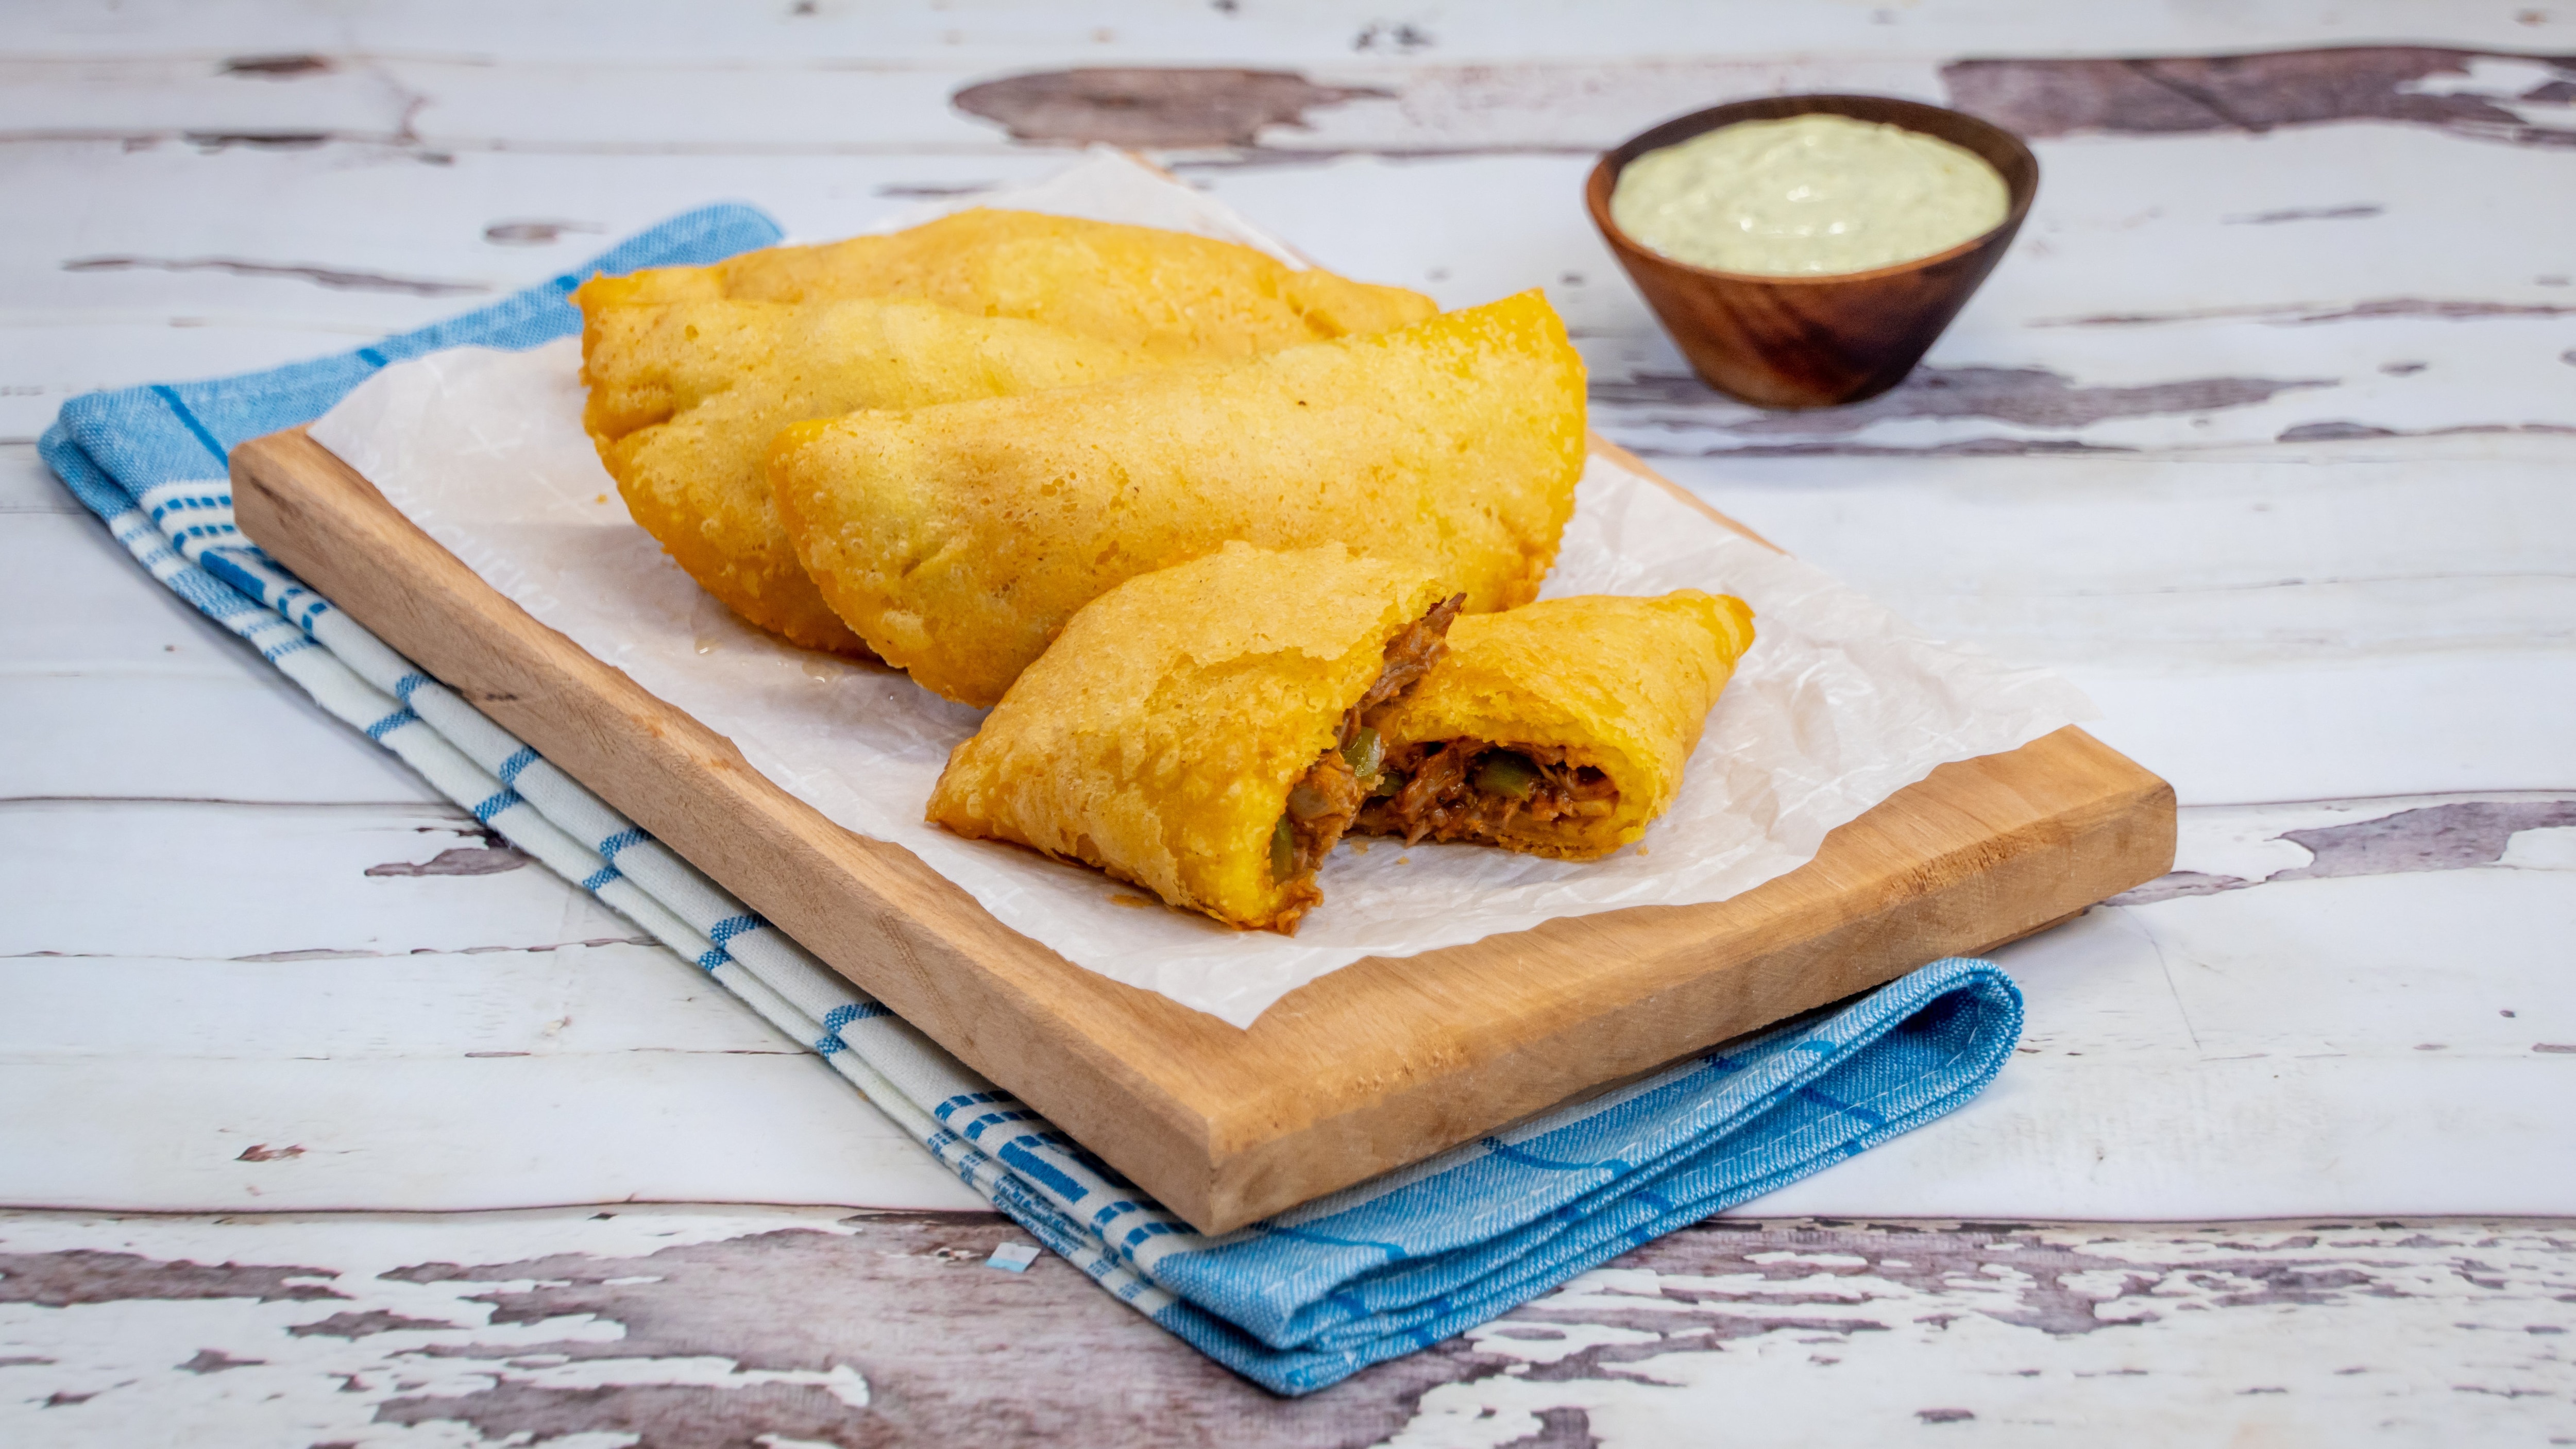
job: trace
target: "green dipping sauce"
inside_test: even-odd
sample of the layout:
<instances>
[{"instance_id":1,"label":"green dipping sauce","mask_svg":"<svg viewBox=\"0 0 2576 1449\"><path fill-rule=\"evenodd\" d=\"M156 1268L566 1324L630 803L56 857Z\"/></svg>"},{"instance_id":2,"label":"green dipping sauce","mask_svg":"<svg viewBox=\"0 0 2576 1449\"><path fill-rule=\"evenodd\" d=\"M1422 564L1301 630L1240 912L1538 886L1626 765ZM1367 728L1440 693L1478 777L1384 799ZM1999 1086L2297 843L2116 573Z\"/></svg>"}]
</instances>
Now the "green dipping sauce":
<instances>
[{"instance_id":1,"label":"green dipping sauce","mask_svg":"<svg viewBox=\"0 0 2576 1449\"><path fill-rule=\"evenodd\" d=\"M1621 170L1610 202L1612 218L1631 240L1668 258L1707 269L1760 275L1827 275L1868 270L1935 254L1999 226L2009 210L2008 187L1994 167L1967 149L1926 134L1825 112L1782 119L1739 122L1639 156Z\"/></svg>"}]
</instances>

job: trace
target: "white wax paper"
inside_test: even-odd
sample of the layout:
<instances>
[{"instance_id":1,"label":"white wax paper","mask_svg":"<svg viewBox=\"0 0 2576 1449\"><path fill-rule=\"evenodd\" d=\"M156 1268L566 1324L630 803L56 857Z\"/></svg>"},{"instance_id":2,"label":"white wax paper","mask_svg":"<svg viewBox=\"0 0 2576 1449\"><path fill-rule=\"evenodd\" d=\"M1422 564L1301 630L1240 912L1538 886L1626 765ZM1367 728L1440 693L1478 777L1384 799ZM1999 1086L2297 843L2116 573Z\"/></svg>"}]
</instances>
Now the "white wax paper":
<instances>
[{"instance_id":1,"label":"white wax paper","mask_svg":"<svg viewBox=\"0 0 2576 1449\"><path fill-rule=\"evenodd\" d=\"M1135 889L1008 845L962 840L925 823L921 813L949 750L975 730L982 712L933 697L899 674L793 648L745 625L695 586L629 518L581 426L577 340L517 353L460 348L385 368L314 425L311 433L505 597L737 745L755 768L841 826L909 848L1008 925L1086 968L1244 1027L1296 986L1369 955L1403 956L1594 911L1721 901L1806 864L1827 834L1945 762L2008 750L2096 712L2069 682L1929 639L1819 570L1742 538L1605 456L1591 459L1547 594L1655 594L1686 586L1739 595L1755 608L1757 640L1714 710L1674 807L1639 842L1600 862L1572 865L1463 845L1344 844L1320 871L1324 899L1292 937L1232 931L1195 914L1136 904ZM1179 202L1147 210L1122 198L1138 167L1097 161L1030 194L987 201L1171 224ZM1107 188L1067 186L1087 171L1108 176ZM1213 203L1156 178L1204 213Z\"/></svg>"}]
</instances>

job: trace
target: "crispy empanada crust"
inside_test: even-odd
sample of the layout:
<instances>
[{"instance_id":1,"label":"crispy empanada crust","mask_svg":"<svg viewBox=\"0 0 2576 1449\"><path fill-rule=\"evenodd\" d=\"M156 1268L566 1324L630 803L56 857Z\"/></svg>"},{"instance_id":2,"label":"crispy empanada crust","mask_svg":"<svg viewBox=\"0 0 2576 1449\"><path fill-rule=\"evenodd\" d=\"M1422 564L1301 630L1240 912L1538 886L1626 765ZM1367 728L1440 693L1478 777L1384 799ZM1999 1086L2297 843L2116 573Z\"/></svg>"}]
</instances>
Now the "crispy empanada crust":
<instances>
[{"instance_id":1,"label":"crispy empanada crust","mask_svg":"<svg viewBox=\"0 0 2576 1449\"><path fill-rule=\"evenodd\" d=\"M587 314L618 304L723 299L793 302L865 297L918 298L985 315L1033 320L1169 358L1246 358L1304 343L1389 330L1428 318L1438 310L1430 298L1405 289L1354 282L1322 270L1296 270L1248 246L1154 228L976 207L904 231L820 245L767 248L703 267L664 268L589 280L574 295Z\"/></svg>"},{"instance_id":2,"label":"crispy empanada crust","mask_svg":"<svg viewBox=\"0 0 2576 1449\"><path fill-rule=\"evenodd\" d=\"M761 468L767 446L788 424L868 408L901 408L1095 382L1161 365L1138 351L1015 318L987 318L916 300L851 300L805 304L704 300L667 305L594 307L585 325L586 426L632 515L702 587L751 622L807 647L867 658L865 643L834 614L797 559Z\"/></svg>"},{"instance_id":3,"label":"crispy empanada crust","mask_svg":"<svg viewBox=\"0 0 2576 1449\"><path fill-rule=\"evenodd\" d=\"M1386 644L1443 598L1442 585L1418 569L1355 555L1340 544L1280 553L1234 542L1198 559L1126 580L1075 613L1051 648L1019 677L973 738L956 747L929 803L927 818L963 836L1009 840L1094 866L1240 928L1284 928L1313 896L1272 877L1271 844L1291 790L1325 750L1338 745L1341 718L1379 676Z\"/></svg>"},{"instance_id":4,"label":"crispy empanada crust","mask_svg":"<svg viewBox=\"0 0 2576 1449\"><path fill-rule=\"evenodd\" d=\"M1602 769L1620 791L1611 815L1541 822L1519 817L1496 842L1514 850L1573 860L1595 859L1640 838L1647 824L1671 806L1707 716L1754 637L1752 612L1740 599L1684 589L1661 597L1580 596L1539 602L1505 612L1459 618L1448 633L1448 651L1416 688L1374 721L1390 755L1413 743L1460 740L1563 750L1571 763ZM1354 831L1384 831L1385 822L1364 811Z\"/></svg>"},{"instance_id":5,"label":"crispy empanada crust","mask_svg":"<svg viewBox=\"0 0 2576 1449\"><path fill-rule=\"evenodd\" d=\"M1079 608L1123 581L1241 540L1282 550L1338 541L1445 581L1475 610L1504 609L1535 597L1570 516L1585 454L1583 369L1554 311L1536 291L1378 335L1296 347L1232 368L1176 368L1089 387L800 424L783 431L770 453L768 473L803 564L835 611L881 656L936 693L975 704L992 704Z\"/></svg>"}]
</instances>

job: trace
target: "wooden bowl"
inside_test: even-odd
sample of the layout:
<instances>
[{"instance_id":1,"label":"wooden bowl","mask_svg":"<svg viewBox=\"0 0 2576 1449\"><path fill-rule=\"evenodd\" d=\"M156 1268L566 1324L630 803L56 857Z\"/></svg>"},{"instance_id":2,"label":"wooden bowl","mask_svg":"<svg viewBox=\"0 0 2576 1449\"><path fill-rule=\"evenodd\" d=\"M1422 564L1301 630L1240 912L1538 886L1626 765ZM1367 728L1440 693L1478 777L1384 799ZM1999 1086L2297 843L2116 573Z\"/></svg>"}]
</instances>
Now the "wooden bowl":
<instances>
[{"instance_id":1,"label":"wooden bowl","mask_svg":"<svg viewBox=\"0 0 2576 1449\"><path fill-rule=\"evenodd\" d=\"M1887 390L1905 377L1982 283L2015 236L2037 191L2038 163L2020 139L1984 121L1933 105L1869 96L1803 95L1737 102L1693 113L1648 129L1603 156L1588 178L1585 196L1593 221L1701 378L1718 391L1769 408L1811 408L1859 401ZM1994 230L1935 254L1875 269L1850 273L1784 276L1735 273L1698 267L1654 253L1624 234L1610 215L1610 198L1621 168L1639 155L1736 122L1774 119L1823 111L1896 126L1952 142L1984 158L2008 185L2008 215Z\"/></svg>"}]
</instances>

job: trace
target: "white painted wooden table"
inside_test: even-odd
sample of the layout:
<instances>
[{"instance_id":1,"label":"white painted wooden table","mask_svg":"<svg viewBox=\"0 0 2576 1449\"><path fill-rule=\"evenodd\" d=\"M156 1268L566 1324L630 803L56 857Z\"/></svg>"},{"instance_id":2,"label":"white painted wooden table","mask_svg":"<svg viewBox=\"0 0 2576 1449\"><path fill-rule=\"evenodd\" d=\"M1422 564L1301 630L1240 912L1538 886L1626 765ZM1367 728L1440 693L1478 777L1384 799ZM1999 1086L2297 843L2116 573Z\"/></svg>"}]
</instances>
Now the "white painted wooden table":
<instances>
[{"instance_id":1,"label":"white painted wooden table","mask_svg":"<svg viewBox=\"0 0 2576 1449\"><path fill-rule=\"evenodd\" d=\"M1435 6L1218 4L617 6L579 17L501 3L333 8L30 1L0 40L0 584L0 1435L9 1444L1653 1444L1955 1441L2576 1443L2576 223L2576 58L2576 6L2504 4ZM146 579L44 472L33 437L79 390L280 363L430 320L557 271L615 236L707 199L750 199L808 238L848 231L909 200L1043 175L1086 139L1140 146L1333 267L1466 303L1543 282L1592 363L1596 424L1737 516L1941 632L2066 671L2105 705L2100 734L2176 782L2186 808L2178 873L2005 954L2033 1008L2025 1052L1985 1098L1953 1119L1593 1274L1489 1327L1293 1404L1248 1389L1047 1260L1020 1277L979 1266L1011 1233L812 1061L574 889L528 866ZM1911 383L1857 409L1765 416L1701 389L1592 237L1575 198L1592 153L1660 116L1743 95L1823 88L1903 94L1976 108L2033 139L2045 181L2022 242Z\"/></svg>"}]
</instances>

